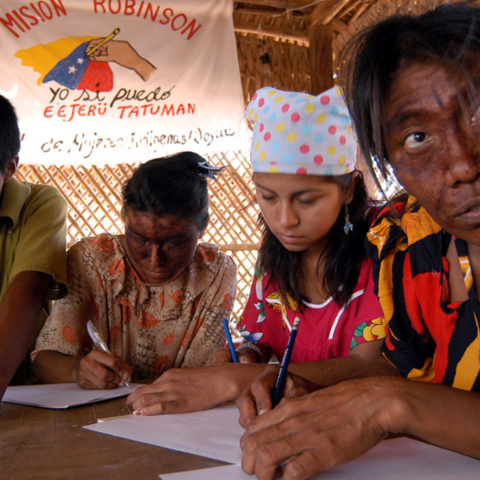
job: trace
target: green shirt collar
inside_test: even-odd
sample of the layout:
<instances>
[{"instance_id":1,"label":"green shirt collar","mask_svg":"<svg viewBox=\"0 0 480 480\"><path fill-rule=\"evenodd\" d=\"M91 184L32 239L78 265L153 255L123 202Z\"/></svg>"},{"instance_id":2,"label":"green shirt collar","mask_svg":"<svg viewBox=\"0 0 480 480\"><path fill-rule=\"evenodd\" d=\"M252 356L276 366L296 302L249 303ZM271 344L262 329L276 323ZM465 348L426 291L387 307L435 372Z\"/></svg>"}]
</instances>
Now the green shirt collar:
<instances>
[{"instance_id":1,"label":"green shirt collar","mask_svg":"<svg viewBox=\"0 0 480 480\"><path fill-rule=\"evenodd\" d=\"M26 184L19 182L14 178L10 178L3 186L1 198L0 213L0 218L7 217L11 219L13 224L12 229L15 229L18 225L22 209L32 189Z\"/></svg>"}]
</instances>

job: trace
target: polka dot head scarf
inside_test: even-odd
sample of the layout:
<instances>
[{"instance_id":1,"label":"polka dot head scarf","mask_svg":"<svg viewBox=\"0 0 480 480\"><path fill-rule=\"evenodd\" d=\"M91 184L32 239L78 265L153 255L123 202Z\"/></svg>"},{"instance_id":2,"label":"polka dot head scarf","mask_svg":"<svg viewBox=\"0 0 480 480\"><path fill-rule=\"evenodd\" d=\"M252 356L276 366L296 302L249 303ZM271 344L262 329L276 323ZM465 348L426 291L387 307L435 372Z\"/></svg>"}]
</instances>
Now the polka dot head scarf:
<instances>
[{"instance_id":1,"label":"polka dot head scarf","mask_svg":"<svg viewBox=\"0 0 480 480\"><path fill-rule=\"evenodd\" d=\"M247 119L254 123L251 153L251 160L254 172L318 175L341 175L349 173L355 169L356 145L349 115L339 87L334 87L317 96L296 92L281 91L270 87L264 87L256 92L246 110Z\"/></svg>"}]
</instances>

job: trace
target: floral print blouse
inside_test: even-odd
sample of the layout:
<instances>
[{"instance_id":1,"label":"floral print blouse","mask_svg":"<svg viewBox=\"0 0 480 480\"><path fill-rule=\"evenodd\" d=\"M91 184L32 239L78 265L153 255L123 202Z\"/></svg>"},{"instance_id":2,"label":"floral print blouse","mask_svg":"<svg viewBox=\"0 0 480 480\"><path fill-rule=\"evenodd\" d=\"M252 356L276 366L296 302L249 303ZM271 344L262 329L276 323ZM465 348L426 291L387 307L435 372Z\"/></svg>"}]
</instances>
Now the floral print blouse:
<instances>
[{"instance_id":1,"label":"floral print blouse","mask_svg":"<svg viewBox=\"0 0 480 480\"><path fill-rule=\"evenodd\" d=\"M170 283L159 285L149 285L141 281L131 265L121 242L121 236L104 233L95 237L82 239L68 251L68 296L56 302L38 338L32 360L41 350L53 350L68 355L85 355L93 347L86 328L87 321L92 319L102 338L106 340L111 351L134 367L133 379L154 379L167 369L174 367L198 367L207 364L225 341L222 319L228 318L231 312L236 290L236 267L231 257L219 251L218 246L200 242L192 261L180 277Z\"/></svg>"}]
</instances>

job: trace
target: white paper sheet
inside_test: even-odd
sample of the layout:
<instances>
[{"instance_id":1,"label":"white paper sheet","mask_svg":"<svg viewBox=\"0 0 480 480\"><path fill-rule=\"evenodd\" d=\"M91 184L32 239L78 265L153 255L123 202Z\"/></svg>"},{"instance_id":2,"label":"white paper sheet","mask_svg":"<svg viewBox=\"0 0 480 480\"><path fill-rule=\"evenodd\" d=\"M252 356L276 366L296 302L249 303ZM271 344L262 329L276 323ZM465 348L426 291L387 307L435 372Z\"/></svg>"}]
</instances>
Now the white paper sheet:
<instances>
[{"instance_id":1,"label":"white paper sheet","mask_svg":"<svg viewBox=\"0 0 480 480\"><path fill-rule=\"evenodd\" d=\"M478 480L480 476L480 461L462 455L406 438L400 438L384 441L362 457L346 464L314 476L311 480L348 480L357 479L380 480L450 480L454 479L471 480ZM224 466L171 474L163 474L159 476L162 480L251 480L255 478L244 473L239 465Z\"/></svg>"},{"instance_id":2,"label":"white paper sheet","mask_svg":"<svg viewBox=\"0 0 480 480\"><path fill-rule=\"evenodd\" d=\"M159 475L160 480L226 480L224 479L233 480L253 480L256 478L243 472L240 465L228 465L224 466L221 466L190 471Z\"/></svg>"},{"instance_id":3,"label":"white paper sheet","mask_svg":"<svg viewBox=\"0 0 480 480\"><path fill-rule=\"evenodd\" d=\"M134 391L138 384L131 385L131 388L121 387L111 390L86 390L82 389L75 383L67 383L63 384L43 384L24 386L12 386L7 388L2 401L6 402L46 408L59 409L64 409L69 407L92 403L128 395Z\"/></svg>"},{"instance_id":4,"label":"white paper sheet","mask_svg":"<svg viewBox=\"0 0 480 480\"><path fill-rule=\"evenodd\" d=\"M239 441L244 432L238 423L239 414L236 405L232 404L206 411L172 415L160 415L147 417L137 416L131 416L84 427L86 429L119 437L190 453L231 463L239 463L241 459Z\"/></svg>"},{"instance_id":5,"label":"white paper sheet","mask_svg":"<svg viewBox=\"0 0 480 480\"><path fill-rule=\"evenodd\" d=\"M160 480L226 480L224 479L233 480L253 480L256 478L243 472L240 465L228 465L224 466L221 466L190 471L159 475Z\"/></svg>"},{"instance_id":6,"label":"white paper sheet","mask_svg":"<svg viewBox=\"0 0 480 480\"><path fill-rule=\"evenodd\" d=\"M149 417L129 416L85 427L90 430L220 460L237 465L233 465L173 474L163 474L159 477L163 480L246 480L254 478L243 473L238 464L241 462L240 439L244 432L238 423L238 410L233 404L206 411L174 415L161 415ZM315 476L317 480L329 479L338 480L357 478L367 478L371 480L450 480L455 477L464 480L478 480L480 476L480 461L408 438L399 438L384 441L365 455L349 463Z\"/></svg>"}]
</instances>

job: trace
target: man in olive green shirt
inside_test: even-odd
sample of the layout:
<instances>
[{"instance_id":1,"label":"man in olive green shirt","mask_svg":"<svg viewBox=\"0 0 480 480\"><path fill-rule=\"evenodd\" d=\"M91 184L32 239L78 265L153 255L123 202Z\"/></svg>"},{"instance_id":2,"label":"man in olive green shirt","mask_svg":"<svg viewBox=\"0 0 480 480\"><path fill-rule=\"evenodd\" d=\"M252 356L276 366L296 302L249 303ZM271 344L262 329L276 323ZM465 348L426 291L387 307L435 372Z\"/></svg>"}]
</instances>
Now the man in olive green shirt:
<instances>
[{"instance_id":1,"label":"man in olive green shirt","mask_svg":"<svg viewBox=\"0 0 480 480\"><path fill-rule=\"evenodd\" d=\"M66 294L66 202L60 192L53 187L19 182L13 178L18 165L18 155L20 148L20 137L17 118L13 107L8 100L0 95L0 399L25 356L45 318L42 314L46 300L58 298ZM16 375L16 384L25 379L25 363Z\"/></svg>"}]
</instances>

